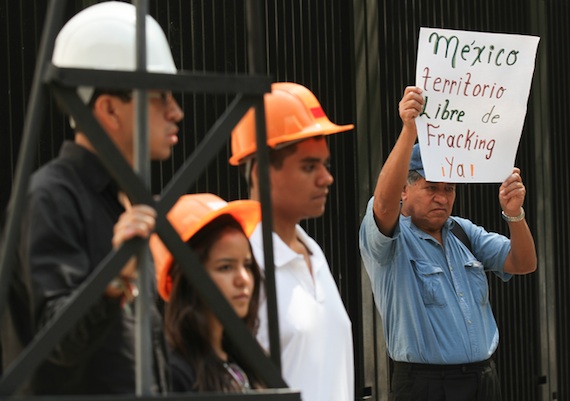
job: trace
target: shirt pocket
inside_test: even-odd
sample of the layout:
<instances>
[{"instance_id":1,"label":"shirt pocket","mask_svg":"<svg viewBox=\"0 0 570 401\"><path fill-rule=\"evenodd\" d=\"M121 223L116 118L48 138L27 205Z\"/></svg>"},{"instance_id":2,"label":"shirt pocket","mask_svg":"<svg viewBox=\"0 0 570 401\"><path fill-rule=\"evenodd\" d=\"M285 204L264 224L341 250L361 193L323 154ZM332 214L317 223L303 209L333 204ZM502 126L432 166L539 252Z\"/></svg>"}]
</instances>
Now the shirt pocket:
<instances>
[{"instance_id":1,"label":"shirt pocket","mask_svg":"<svg viewBox=\"0 0 570 401\"><path fill-rule=\"evenodd\" d=\"M485 305L489 303L489 295L488 282L486 274L484 269L484 265L479 261L475 260L475 261L466 262L465 267L469 281L472 291L474 299L482 305Z\"/></svg>"},{"instance_id":2,"label":"shirt pocket","mask_svg":"<svg viewBox=\"0 0 570 401\"><path fill-rule=\"evenodd\" d=\"M443 281L445 278L443 270L441 267L421 261L412 261L420 289L424 304L427 306L437 306L441 307L446 306L446 300L443 291Z\"/></svg>"}]
</instances>

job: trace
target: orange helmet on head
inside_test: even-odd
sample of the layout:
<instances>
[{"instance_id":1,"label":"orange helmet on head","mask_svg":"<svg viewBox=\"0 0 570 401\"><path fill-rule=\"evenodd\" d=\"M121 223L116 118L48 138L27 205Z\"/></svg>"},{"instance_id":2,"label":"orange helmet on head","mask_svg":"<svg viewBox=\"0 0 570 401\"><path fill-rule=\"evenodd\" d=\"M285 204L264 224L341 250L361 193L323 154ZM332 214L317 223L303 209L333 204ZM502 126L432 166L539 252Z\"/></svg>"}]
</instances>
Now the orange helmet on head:
<instances>
[{"instance_id":1,"label":"orange helmet on head","mask_svg":"<svg viewBox=\"0 0 570 401\"><path fill-rule=\"evenodd\" d=\"M241 225L245 233L249 237L262 217L259 202L251 200L239 200L228 202L213 194L207 193L183 195L166 215L168 219L185 243L207 225L221 215L229 214ZM169 301L172 288L172 280L170 276L170 271L174 262L173 256L157 235L153 234L150 239L150 247L155 263L158 291L161 296L165 301Z\"/></svg>"},{"instance_id":2,"label":"orange helmet on head","mask_svg":"<svg viewBox=\"0 0 570 401\"><path fill-rule=\"evenodd\" d=\"M271 93L265 94L264 99L266 118L266 133L268 147L275 148L316 136L327 135L346 131L355 127L351 124L339 126L333 123L327 117L315 95L306 87L297 83L285 82L272 83ZM232 131L232 155L229 161L231 165L239 165L256 153L256 137L254 109L252 107Z\"/></svg>"}]
</instances>

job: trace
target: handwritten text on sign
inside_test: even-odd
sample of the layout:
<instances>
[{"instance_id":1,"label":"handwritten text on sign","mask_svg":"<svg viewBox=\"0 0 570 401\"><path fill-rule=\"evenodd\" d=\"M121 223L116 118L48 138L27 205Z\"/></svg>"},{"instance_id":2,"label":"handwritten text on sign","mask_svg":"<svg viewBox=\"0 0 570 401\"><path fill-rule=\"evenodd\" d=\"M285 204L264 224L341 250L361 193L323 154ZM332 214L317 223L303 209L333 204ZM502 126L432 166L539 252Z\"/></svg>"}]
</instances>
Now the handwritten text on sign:
<instances>
[{"instance_id":1,"label":"handwritten text on sign","mask_svg":"<svg viewBox=\"0 0 570 401\"><path fill-rule=\"evenodd\" d=\"M426 177L429 181L452 182L501 182L511 173L523 127L539 38L530 36L420 28L416 77L416 85L422 89L425 103L422 113L416 120L418 135Z\"/></svg>"}]
</instances>

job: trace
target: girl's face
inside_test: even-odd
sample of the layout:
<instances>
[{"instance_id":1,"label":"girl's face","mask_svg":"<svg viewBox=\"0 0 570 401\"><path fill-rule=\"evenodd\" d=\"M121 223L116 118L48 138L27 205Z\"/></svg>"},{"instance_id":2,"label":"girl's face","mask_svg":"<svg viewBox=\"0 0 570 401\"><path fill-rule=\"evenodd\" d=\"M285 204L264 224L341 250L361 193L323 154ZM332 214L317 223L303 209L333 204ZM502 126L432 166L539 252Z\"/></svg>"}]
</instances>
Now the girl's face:
<instances>
[{"instance_id":1,"label":"girl's face","mask_svg":"<svg viewBox=\"0 0 570 401\"><path fill-rule=\"evenodd\" d=\"M222 231L219 239L215 242L211 248L207 259L204 264L206 270L223 295L239 317L242 318L246 316L248 311L250 301L253 294L254 286L254 277L252 271L253 260L248 239L243 233L233 228L229 228Z\"/></svg>"}]
</instances>

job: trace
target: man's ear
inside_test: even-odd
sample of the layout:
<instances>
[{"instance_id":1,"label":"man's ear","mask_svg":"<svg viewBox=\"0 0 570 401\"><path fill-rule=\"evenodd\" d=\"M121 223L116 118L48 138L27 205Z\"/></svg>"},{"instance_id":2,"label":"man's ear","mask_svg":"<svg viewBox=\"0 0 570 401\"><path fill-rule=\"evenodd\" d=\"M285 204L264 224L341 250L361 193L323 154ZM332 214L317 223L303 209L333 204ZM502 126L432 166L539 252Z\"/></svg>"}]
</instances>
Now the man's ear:
<instances>
[{"instance_id":1,"label":"man's ear","mask_svg":"<svg viewBox=\"0 0 570 401\"><path fill-rule=\"evenodd\" d=\"M407 198L408 192L408 188L409 188L407 184L405 184L402 190L401 197L402 201L405 201Z\"/></svg>"},{"instance_id":2,"label":"man's ear","mask_svg":"<svg viewBox=\"0 0 570 401\"><path fill-rule=\"evenodd\" d=\"M116 100L111 95L103 94L98 96L94 103L93 108L93 113L95 117L106 131L116 130L120 125L120 121L119 117L117 113L116 104Z\"/></svg>"}]
</instances>

